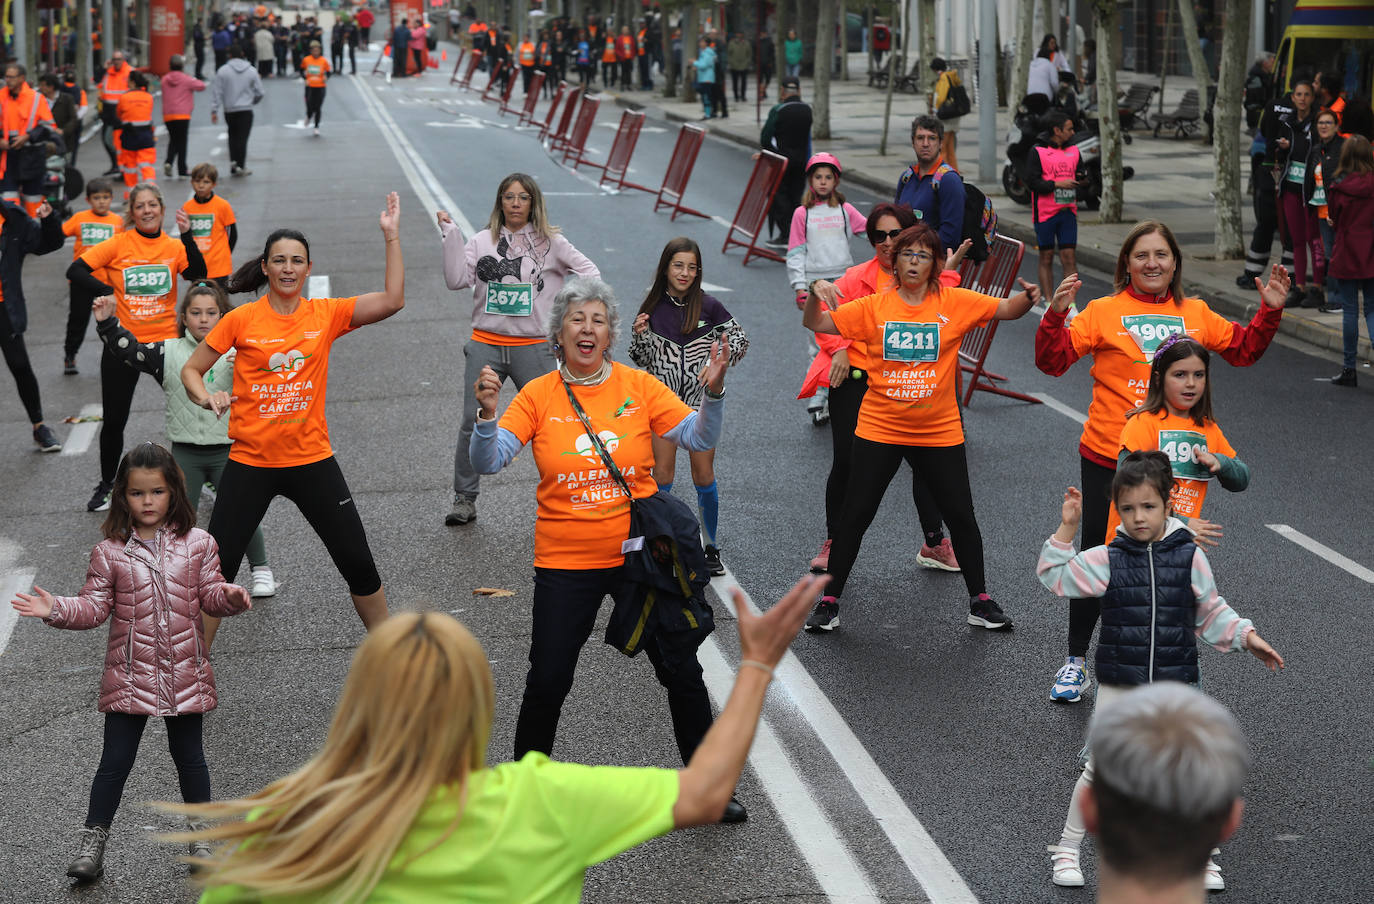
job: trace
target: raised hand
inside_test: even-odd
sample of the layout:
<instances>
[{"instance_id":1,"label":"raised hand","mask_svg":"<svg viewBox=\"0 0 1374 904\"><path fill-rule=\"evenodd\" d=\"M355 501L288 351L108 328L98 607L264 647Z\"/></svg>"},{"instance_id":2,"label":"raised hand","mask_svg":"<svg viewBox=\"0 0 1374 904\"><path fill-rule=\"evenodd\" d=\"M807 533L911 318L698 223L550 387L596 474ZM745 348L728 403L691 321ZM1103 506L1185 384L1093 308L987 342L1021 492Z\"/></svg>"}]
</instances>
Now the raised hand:
<instances>
[{"instance_id":1,"label":"raised hand","mask_svg":"<svg viewBox=\"0 0 1374 904\"><path fill-rule=\"evenodd\" d=\"M1259 277L1255 277L1255 285L1261 296L1262 302L1267 306L1273 309L1282 309L1285 305L1286 299L1292 285L1288 270L1280 264L1275 264L1271 269L1270 277L1267 283L1262 283Z\"/></svg>"},{"instance_id":2,"label":"raised hand","mask_svg":"<svg viewBox=\"0 0 1374 904\"><path fill-rule=\"evenodd\" d=\"M51 593L35 585L33 594L18 592L11 606L22 615L43 618L48 617L52 612L54 604L54 598Z\"/></svg>"},{"instance_id":3,"label":"raised hand","mask_svg":"<svg viewBox=\"0 0 1374 904\"><path fill-rule=\"evenodd\" d=\"M1067 275L1056 290L1050 303L1051 309L1061 313L1067 311L1073 304L1076 298L1077 291L1082 288L1082 282L1076 273Z\"/></svg>"},{"instance_id":4,"label":"raised hand","mask_svg":"<svg viewBox=\"0 0 1374 904\"><path fill-rule=\"evenodd\" d=\"M35 213L36 218L41 220L47 217L53 213L53 208L45 199L36 210Z\"/></svg>"},{"instance_id":5,"label":"raised hand","mask_svg":"<svg viewBox=\"0 0 1374 904\"><path fill-rule=\"evenodd\" d=\"M92 310L94 317L97 322L101 322L106 320L114 314L117 308L117 303L114 295L105 295L94 298L92 304Z\"/></svg>"},{"instance_id":6,"label":"raised hand","mask_svg":"<svg viewBox=\"0 0 1374 904\"><path fill-rule=\"evenodd\" d=\"M188 233L191 227L189 217L184 208L178 208L175 213L175 222L179 233Z\"/></svg>"},{"instance_id":7,"label":"raised hand","mask_svg":"<svg viewBox=\"0 0 1374 904\"><path fill-rule=\"evenodd\" d=\"M635 334L643 334L649 330L649 315L646 313L639 313L633 323L632 329Z\"/></svg>"},{"instance_id":8,"label":"raised hand","mask_svg":"<svg viewBox=\"0 0 1374 904\"><path fill-rule=\"evenodd\" d=\"M729 365L729 347L728 338L722 334L720 339L712 343L711 354L709 362L702 372L700 382L705 384L710 391L717 394L723 392L725 375Z\"/></svg>"},{"instance_id":9,"label":"raised hand","mask_svg":"<svg viewBox=\"0 0 1374 904\"><path fill-rule=\"evenodd\" d=\"M1221 466L1220 462L1214 454L1195 446L1193 450L1193 457L1195 461L1208 469L1211 473L1215 474L1220 470Z\"/></svg>"},{"instance_id":10,"label":"raised hand","mask_svg":"<svg viewBox=\"0 0 1374 904\"><path fill-rule=\"evenodd\" d=\"M474 387L474 394L484 419L490 420L494 418L502 380L490 366L484 366L480 372Z\"/></svg>"},{"instance_id":11,"label":"raised hand","mask_svg":"<svg viewBox=\"0 0 1374 904\"><path fill-rule=\"evenodd\" d=\"M1276 671L1285 667L1285 662L1282 656L1256 632L1252 630L1246 638L1246 649L1262 662L1270 671Z\"/></svg>"},{"instance_id":12,"label":"raised hand","mask_svg":"<svg viewBox=\"0 0 1374 904\"><path fill-rule=\"evenodd\" d=\"M945 270L957 270L966 256L972 245L972 239L964 239L956 249L948 251L944 267Z\"/></svg>"},{"instance_id":13,"label":"raised hand","mask_svg":"<svg viewBox=\"0 0 1374 904\"><path fill-rule=\"evenodd\" d=\"M436 211L436 219L439 226L442 226L446 224L451 224L454 222L448 212L441 210Z\"/></svg>"},{"instance_id":14,"label":"raised hand","mask_svg":"<svg viewBox=\"0 0 1374 904\"><path fill-rule=\"evenodd\" d=\"M1061 521L1066 526L1071 526L1076 530L1082 518L1082 493L1078 488L1069 486L1064 493L1064 499L1061 509Z\"/></svg>"},{"instance_id":15,"label":"raised hand","mask_svg":"<svg viewBox=\"0 0 1374 904\"><path fill-rule=\"evenodd\" d=\"M1022 289L1029 299L1032 306L1040 301L1041 295L1040 288L1036 285L1029 283L1022 279L1018 278L1018 282Z\"/></svg>"},{"instance_id":16,"label":"raised hand","mask_svg":"<svg viewBox=\"0 0 1374 904\"><path fill-rule=\"evenodd\" d=\"M379 224L384 236L388 241L399 237L399 218L400 210L399 197L396 192L392 192L387 195L385 208L380 215Z\"/></svg>"}]
</instances>

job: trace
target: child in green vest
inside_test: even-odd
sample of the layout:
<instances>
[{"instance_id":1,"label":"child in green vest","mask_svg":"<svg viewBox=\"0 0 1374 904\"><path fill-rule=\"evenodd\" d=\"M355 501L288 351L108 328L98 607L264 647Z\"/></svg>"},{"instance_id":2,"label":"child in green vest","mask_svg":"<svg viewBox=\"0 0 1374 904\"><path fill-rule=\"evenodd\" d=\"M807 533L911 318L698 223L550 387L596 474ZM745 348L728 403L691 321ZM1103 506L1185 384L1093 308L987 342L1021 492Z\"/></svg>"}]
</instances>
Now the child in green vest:
<instances>
[{"instance_id":1,"label":"child in green vest","mask_svg":"<svg viewBox=\"0 0 1374 904\"><path fill-rule=\"evenodd\" d=\"M166 397L166 430L172 453L185 478L190 497L195 501L203 484L217 487L229 453L228 418L217 418L214 413L191 402L180 379L180 372L192 353L230 307L226 293L212 280L197 280L189 287L177 308L178 338L143 344L119 324L115 315L116 303L113 295L96 298L92 306L99 336L110 352L124 364L153 376L163 387ZM264 539L260 525L253 534L246 553L252 570L251 597L255 598L272 597L278 587L268 563ZM204 377L209 386L231 389L233 376L233 353L221 357Z\"/></svg>"}]
</instances>

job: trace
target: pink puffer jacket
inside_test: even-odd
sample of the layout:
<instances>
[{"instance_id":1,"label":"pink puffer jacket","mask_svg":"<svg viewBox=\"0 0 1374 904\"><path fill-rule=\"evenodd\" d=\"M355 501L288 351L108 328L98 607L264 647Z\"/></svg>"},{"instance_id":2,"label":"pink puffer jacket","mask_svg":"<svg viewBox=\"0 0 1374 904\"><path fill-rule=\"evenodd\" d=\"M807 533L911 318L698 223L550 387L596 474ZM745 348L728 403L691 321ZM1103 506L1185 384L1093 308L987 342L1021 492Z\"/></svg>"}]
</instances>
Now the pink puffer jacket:
<instances>
[{"instance_id":1,"label":"pink puffer jacket","mask_svg":"<svg viewBox=\"0 0 1374 904\"><path fill-rule=\"evenodd\" d=\"M56 597L46 623L58 628L90 629L112 617L99 703L99 711L161 716L209 712L217 705L213 671L204 649L201 611L214 616L231 616L246 609L247 594L231 595L221 575L217 544L207 532L194 528L181 538L168 528L160 528L153 543L156 555L137 539L103 541L92 550L87 579L79 597Z\"/></svg>"}]
</instances>

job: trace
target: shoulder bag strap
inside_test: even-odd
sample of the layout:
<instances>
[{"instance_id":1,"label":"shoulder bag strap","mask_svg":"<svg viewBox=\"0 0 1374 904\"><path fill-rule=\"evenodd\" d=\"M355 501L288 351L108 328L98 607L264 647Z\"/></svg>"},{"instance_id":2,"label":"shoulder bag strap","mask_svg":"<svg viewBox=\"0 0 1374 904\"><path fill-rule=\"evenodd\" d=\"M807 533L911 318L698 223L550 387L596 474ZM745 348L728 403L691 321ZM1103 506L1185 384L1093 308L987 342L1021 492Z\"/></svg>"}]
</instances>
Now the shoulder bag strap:
<instances>
[{"instance_id":1,"label":"shoulder bag strap","mask_svg":"<svg viewBox=\"0 0 1374 904\"><path fill-rule=\"evenodd\" d=\"M620 470L603 443L574 394L570 385L566 381L562 381L573 409L583 425L589 438L612 477L626 494L628 500L633 502L634 498L632 493Z\"/></svg>"}]
</instances>

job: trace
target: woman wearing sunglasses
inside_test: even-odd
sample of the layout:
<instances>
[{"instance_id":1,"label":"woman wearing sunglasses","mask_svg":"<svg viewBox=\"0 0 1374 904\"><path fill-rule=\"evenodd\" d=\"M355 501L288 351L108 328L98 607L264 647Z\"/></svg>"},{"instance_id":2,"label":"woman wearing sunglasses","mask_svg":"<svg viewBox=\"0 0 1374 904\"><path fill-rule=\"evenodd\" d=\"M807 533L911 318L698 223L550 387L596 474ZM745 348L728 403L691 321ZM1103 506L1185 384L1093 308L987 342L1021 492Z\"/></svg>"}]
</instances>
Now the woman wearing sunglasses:
<instances>
[{"instance_id":1,"label":"woman wearing sunglasses","mask_svg":"<svg viewBox=\"0 0 1374 904\"><path fill-rule=\"evenodd\" d=\"M865 348L868 389L863 396L856 424L844 504L827 561L831 582L807 623L808 631L830 631L839 625L838 602L866 532L895 473L904 459L924 482L947 526L969 595L968 624L995 630L1011 628L1012 623L986 591L981 535L974 514L956 386L959 346L963 334L994 319L1009 320L1024 316L1039 295L1038 289L1020 280L1023 291L1005 300L941 284L944 250L937 233L921 223L903 230L891 244L896 286L838 306L823 303L814 286L808 295L802 323L818 334L837 335Z\"/></svg>"},{"instance_id":2,"label":"woman wearing sunglasses","mask_svg":"<svg viewBox=\"0 0 1374 904\"><path fill-rule=\"evenodd\" d=\"M444 256L444 275L449 290L472 288L472 336L464 346L466 364L464 386L473 387L484 367L491 367L502 385L508 377L517 389L558 366L544 330L555 297L569 276L600 277L599 269L567 240L558 227L550 225L541 191L532 176L514 172L500 181L488 226L467 239L447 212L437 211ZM477 400L467 391L455 455L453 509L444 520L449 526L475 521L479 479L469 457L469 446L477 414Z\"/></svg>"}]
</instances>

